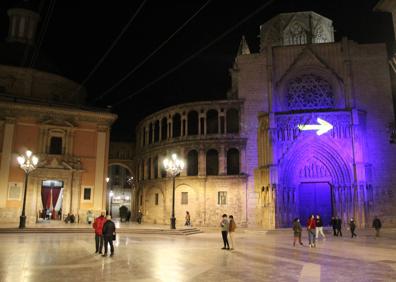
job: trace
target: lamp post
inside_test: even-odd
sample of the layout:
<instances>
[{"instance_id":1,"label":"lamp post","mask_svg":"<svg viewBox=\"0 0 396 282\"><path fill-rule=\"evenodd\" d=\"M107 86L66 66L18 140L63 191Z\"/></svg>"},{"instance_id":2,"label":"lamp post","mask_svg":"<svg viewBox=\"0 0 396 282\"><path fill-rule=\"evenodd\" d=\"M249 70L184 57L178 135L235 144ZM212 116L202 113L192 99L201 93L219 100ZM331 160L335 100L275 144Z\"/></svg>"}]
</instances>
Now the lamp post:
<instances>
[{"instance_id":1,"label":"lamp post","mask_svg":"<svg viewBox=\"0 0 396 282\"><path fill-rule=\"evenodd\" d=\"M114 194L112 190L110 190L109 195L109 215L112 216L112 198Z\"/></svg>"},{"instance_id":2,"label":"lamp post","mask_svg":"<svg viewBox=\"0 0 396 282\"><path fill-rule=\"evenodd\" d=\"M173 182L172 199L172 205L171 224L171 229L176 229L175 207L175 177L182 171L184 167L184 163L183 161L178 159L176 154L172 154L171 159L165 158L163 162L164 167L167 172L172 178Z\"/></svg>"},{"instance_id":3,"label":"lamp post","mask_svg":"<svg viewBox=\"0 0 396 282\"><path fill-rule=\"evenodd\" d=\"M22 212L20 218L19 228L22 229L26 227L26 220L25 211L26 199L27 189L28 177L31 172L36 169L39 160L37 156L33 155L32 151L28 150L27 150L24 155L17 156L17 160L20 167L25 173L24 194L23 201L23 205Z\"/></svg>"},{"instance_id":4,"label":"lamp post","mask_svg":"<svg viewBox=\"0 0 396 282\"><path fill-rule=\"evenodd\" d=\"M107 184L106 185L107 191L109 188L109 184L110 178L108 177L106 177L105 180ZM107 214L110 215L110 196L109 194L109 198L107 210L108 210Z\"/></svg>"}]
</instances>

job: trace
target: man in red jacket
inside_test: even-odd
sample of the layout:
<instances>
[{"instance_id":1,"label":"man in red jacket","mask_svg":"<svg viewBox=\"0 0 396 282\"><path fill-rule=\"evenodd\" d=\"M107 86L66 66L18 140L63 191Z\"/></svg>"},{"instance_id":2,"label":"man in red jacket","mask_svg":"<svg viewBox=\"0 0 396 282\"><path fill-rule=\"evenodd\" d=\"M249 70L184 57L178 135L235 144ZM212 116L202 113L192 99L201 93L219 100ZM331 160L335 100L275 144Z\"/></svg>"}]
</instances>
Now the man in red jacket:
<instances>
[{"instance_id":1,"label":"man in red jacket","mask_svg":"<svg viewBox=\"0 0 396 282\"><path fill-rule=\"evenodd\" d=\"M93 224L93 228L95 229L95 233L96 253L102 254L103 244L103 237L102 232L103 226L106 221L105 214L106 213L102 211L100 216L96 218Z\"/></svg>"},{"instance_id":2,"label":"man in red jacket","mask_svg":"<svg viewBox=\"0 0 396 282\"><path fill-rule=\"evenodd\" d=\"M316 247L316 240L315 236L316 222L314 215L310 215L312 216L308 219L307 226L307 227L309 242L309 248Z\"/></svg>"}]
</instances>

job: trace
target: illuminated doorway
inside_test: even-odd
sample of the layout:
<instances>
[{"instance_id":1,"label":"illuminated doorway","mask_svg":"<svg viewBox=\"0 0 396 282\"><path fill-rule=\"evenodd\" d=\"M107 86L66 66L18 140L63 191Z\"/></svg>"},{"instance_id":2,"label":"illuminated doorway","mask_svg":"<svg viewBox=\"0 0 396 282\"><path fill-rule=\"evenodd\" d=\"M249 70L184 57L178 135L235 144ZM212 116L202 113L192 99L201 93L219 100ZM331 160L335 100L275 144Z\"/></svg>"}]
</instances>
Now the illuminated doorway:
<instances>
[{"instance_id":1,"label":"illuminated doorway","mask_svg":"<svg viewBox=\"0 0 396 282\"><path fill-rule=\"evenodd\" d=\"M324 225L330 225L330 222L333 212L331 193L331 188L328 182L304 182L299 185L299 214L300 220L304 225L307 221L308 217L312 214L321 216Z\"/></svg>"},{"instance_id":2,"label":"illuminated doorway","mask_svg":"<svg viewBox=\"0 0 396 282\"><path fill-rule=\"evenodd\" d=\"M64 186L64 182L59 180L43 180L41 187L41 193L42 205L43 209L39 213L39 217L45 220L62 220L62 203Z\"/></svg>"}]
</instances>

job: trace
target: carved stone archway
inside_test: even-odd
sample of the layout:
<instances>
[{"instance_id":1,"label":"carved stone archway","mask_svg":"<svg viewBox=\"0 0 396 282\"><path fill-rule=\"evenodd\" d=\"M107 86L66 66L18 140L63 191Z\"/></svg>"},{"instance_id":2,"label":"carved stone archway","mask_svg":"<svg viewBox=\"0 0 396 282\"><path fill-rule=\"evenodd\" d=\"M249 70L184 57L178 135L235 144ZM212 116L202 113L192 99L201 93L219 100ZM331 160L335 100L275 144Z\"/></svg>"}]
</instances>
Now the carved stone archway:
<instances>
[{"instance_id":1,"label":"carved stone archway","mask_svg":"<svg viewBox=\"0 0 396 282\"><path fill-rule=\"evenodd\" d=\"M339 149L333 146L329 143L314 137L296 143L283 158L279 166L279 173L276 191L276 224L278 227L289 226L293 218L298 217L299 184L303 182L324 182L329 183L331 189L332 213L343 217L345 223L348 218L355 216L359 204L354 186L354 182L351 167L347 164L352 162L348 158L348 153L341 154Z\"/></svg>"}]
</instances>

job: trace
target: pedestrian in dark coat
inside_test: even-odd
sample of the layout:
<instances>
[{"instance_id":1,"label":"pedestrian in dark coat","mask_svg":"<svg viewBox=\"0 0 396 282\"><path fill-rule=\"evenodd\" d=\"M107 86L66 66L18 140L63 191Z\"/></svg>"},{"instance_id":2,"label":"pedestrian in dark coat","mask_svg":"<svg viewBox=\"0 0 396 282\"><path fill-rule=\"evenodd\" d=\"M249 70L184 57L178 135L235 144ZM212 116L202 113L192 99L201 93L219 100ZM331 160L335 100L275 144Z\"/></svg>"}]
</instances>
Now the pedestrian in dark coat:
<instances>
[{"instance_id":1,"label":"pedestrian in dark coat","mask_svg":"<svg viewBox=\"0 0 396 282\"><path fill-rule=\"evenodd\" d=\"M355 232L356 226L355 222L353 218L351 218L349 223L351 234L351 238L356 237L357 237L356 233Z\"/></svg>"},{"instance_id":2,"label":"pedestrian in dark coat","mask_svg":"<svg viewBox=\"0 0 396 282\"><path fill-rule=\"evenodd\" d=\"M137 213L137 221L140 225L142 221L143 214L140 209L139 209Z\"/></svg>"},{"instance_id":3,"label":"pedestrian in dark coat","mask_svg":"<svg viewBox=\"0 0 396 282\"><path fill-rule=\"evenodd\" d=\"M222 220L220 223L221 230L223 242L224 243L224 247L221 249L225 249L229 250L230 248L228 240L229 222L228 223L227 215L223 213Z\"/></svg>"},{"instance_id":4,"label":"pedestrian in dark coat","mask_svg":"<svg viewBox=\"0 0 396 282\"><path fill-rule=\"evenodd\" d=\"M333 216L331 219L331 225L333 229L333 236L338 236L337 233L337 222L336 217Z\"/></svg>"},{"instance_id":5,"label":"pedestrian in dark coat","mask_svg":"<svg viewBox=\"0 0 396 282\"><path fill-rule=\"evenodd\" d=\"M104 223L102 232L105 245L104 246L104 252L103 257L107 256L107 249L108 243L110 246L110 256L113 256L114 254L114 250L113 241L115 237L116 231L115 225L113 221L111 221L111 217L109 214L107 217L107 221Z\"/></svg>"},{"instance_id":6,"label":"pedestrian in dark coat","mask_svg":"<svg viewBox=\"0 0 396 282\"><path fill-rule=\"evenodd\" d=\"M299 218L295 218L293 222L293 229L294 237L293 246L295 246L297 239L299 243L301 245L303 245L301 238L302 232L302 227Z\"/></svg>"},{"instance_id":7,"label":"pedestrian in dark coat","mask_svg":"<svg viewBox=\"0 0 396 282\"><path fill-rule=\"evenodd\" d=\"M342 222L341 218L337 217L336 218L336 224L337 236L340 235L338 236L342 237Z\"/></svg>"},{"instance_id":8,"label":"pedestrian in dark coat","mask_svg":"<svg viewBox=\"0 0 396 282\"><path fill-rule=\"evenodd\" d=\"M382 224L380 220L376 215L373 221L373 225L372 223L373 228L375 228L376 232L376 237L379 237L380 235L380 230L382 226Z\"/></svg>"}]
</instances>

